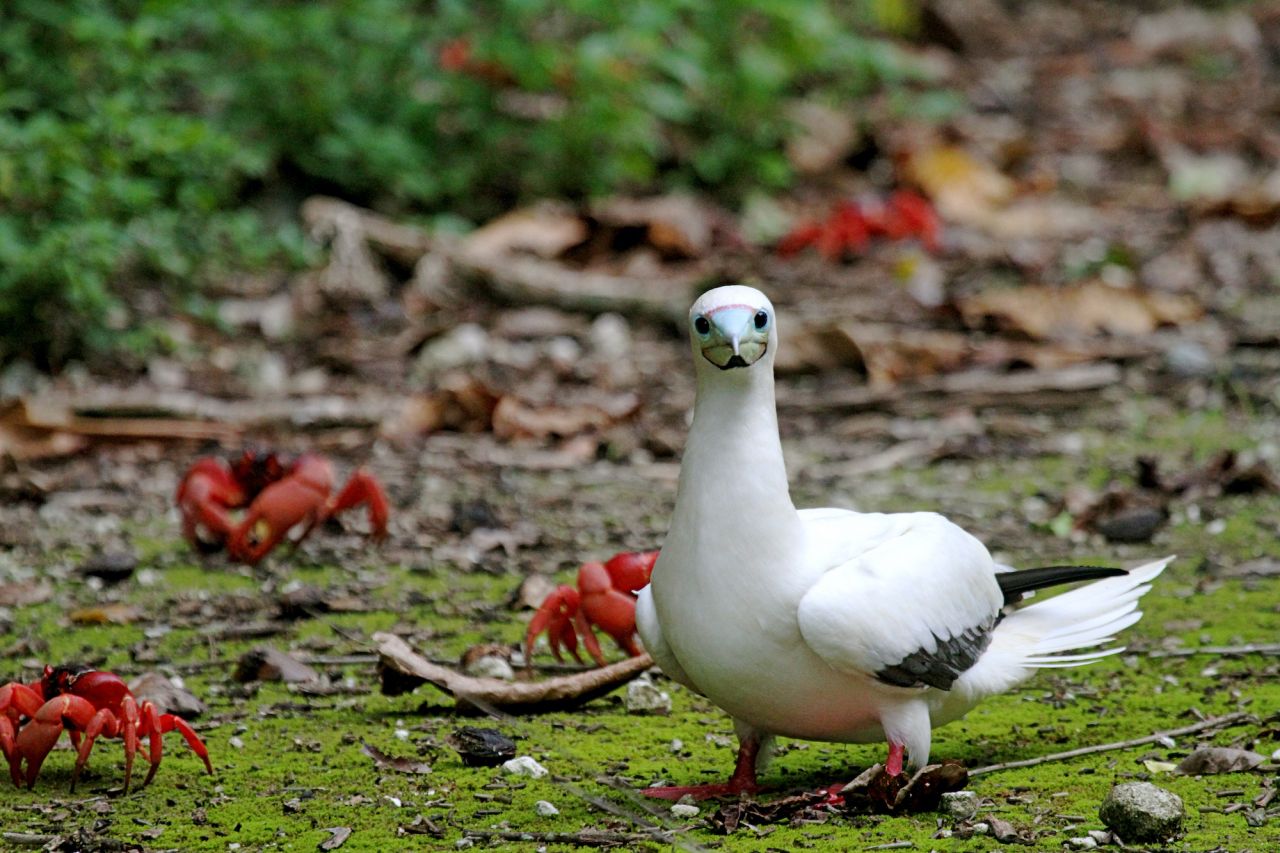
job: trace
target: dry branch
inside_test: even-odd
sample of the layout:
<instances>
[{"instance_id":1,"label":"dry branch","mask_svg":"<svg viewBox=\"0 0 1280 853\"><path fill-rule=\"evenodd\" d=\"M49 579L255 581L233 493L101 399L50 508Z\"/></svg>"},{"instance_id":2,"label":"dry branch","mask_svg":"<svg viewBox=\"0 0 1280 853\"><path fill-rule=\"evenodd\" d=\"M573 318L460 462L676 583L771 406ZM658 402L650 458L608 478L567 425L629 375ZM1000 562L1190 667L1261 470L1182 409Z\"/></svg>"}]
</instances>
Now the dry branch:
<instances>
[{"instance_id":1,"label":"dry branch","mask_svg":"<svg viewBox=\"0 0 1280 853\"><path fill-rule=\"evenodd\" d=\"M650 843L671 844L674 836L670 832L630 833L602 831L589 829L574 833L566 832L532 832L489 830L476 830L466 829L463 836L470 838L548 844L563 844L581 846L609 847Z\"/></svg>"},{"instance_id":2,"label":"dry branch","mask_svg":"<svg viewBox=\"0 0 1280 853\"><path fill-rule=\"evenodd\" d=\"M358 228L372 247L403 264L413 264L429 253L443 259L469 280L502 301L522 305L549 305L567 310L594 313L614 311L632 316L644 316L664 322L678 322L685 314L690 293L698 279L698 274L652 279L583 271L552 260L508 252L475 249L465 239L438 237L418 228L398 223L372 212L333 198L313 197L304 204L303 217L313 229L331 227L332 222Z\"/></svg>"},{"instance_id":3,"label":"dry branch","mask_svg":"<svg viewBox=\"0 0 1280 853\"><path fill-rule=\"evenodd\" d=\"M508 682L499 679L467 676L451 668L433 663L417 653L399 636L382 632L374 634L380 657L379 668L383 675L383 692L393 695L411 689L419 683L426 682L451 695L460 709L476 712L538 713L571 709L602 695L635 678L654 663L647 654L597 669L531 682Z\"/></svg>"},{"instance_id":4,"label":"dry branch","mask_svg":"<svg viewBox=\"0 0 1280 853\"><path fill-rule=\"evenodd\" d=\"M1139 738L1097 745L1021 760L996 764L969 770L970 777L992 772L1035 766L1091 754L1130 748L1160 741L1160 740L1194 733L1209 729L1231 727L1256 718L1248 712L1235 712L1218 717L1210 718L1181 728L1159 732Z\"/></svg>"}]
</instances>

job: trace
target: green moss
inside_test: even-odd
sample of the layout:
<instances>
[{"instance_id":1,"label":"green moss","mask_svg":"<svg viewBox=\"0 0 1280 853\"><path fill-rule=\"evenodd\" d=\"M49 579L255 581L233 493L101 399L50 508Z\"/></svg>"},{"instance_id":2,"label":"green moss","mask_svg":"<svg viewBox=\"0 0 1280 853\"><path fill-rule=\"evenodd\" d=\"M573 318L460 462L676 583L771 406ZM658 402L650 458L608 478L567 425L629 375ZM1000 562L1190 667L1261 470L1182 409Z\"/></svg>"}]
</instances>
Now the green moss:
<instances>
[{"instance_id":1,"label":"green moss","mask_svg":"<svg viewBox=\"0 0 1280 853\"><path fill-rule=\"evenodd\" d=\"M373 551L347 565L309 564L305 553L253 572L194 560L161 522L133 534L136 549L154 581L98 591L74 579L59 585L59 599L16 611L0 649L28 635L48 643L47 660L102 659L104 668L137 671L129 650L140 643L160 662L227 661L186 675L188 686L211 705L200 726L218 773L212 779L174 734L167 737L164 763L153 786L115 797L124 766L119 741L99 744L76 796L67 792L73 756L67 749L53 752L34 791L0 788L8 830L53 834L108 819L107 835L155 849L208 850L314 850L334 826L354 830L342 851L451 847L467 828L562 833L609 824L630 830L629 820L603 813L592 801L606 800L616 812L677 827L683 824L635 796L634 789L663 779L679 785L722 779L733 765L732 726L712 704L670 683L674 710L669 717L628 717L615 694L574 712L485 722L509 733L553 774L538 780L509 777L494 769L466 768L443 740L455 726L478 721L456 717L444 697L428 688L394 699L372 694L309 697L269 683L247 698L233 698L229 664L263 639L212 640L201 618L182 619L195 602L219 609L238 599L254 603L289 580L337 590L359 584L367 610L300 620L264 642L332 655L367 653L372 631L414 627L432 657L451 658L478 641L516 642L523 636L525 620L500 606L530 563L568 582L581 555L658 541L670 493L624 477L514 472L494 500L509 517L524 517L543 533L534 559L497 565L498 575L423 560L424 571L380 563ZM1254 425L1223 416L1143 419L1129 430L1088 431L1083 455L955 463L884 476L896 490L875 509L959 506L971 515L963 521L989 541L1016 532L998 545L1017 555L1136 560L1174 551L1182 554L1144 599L1145 619L1124 635L1133 652L1083 669L1050 671L934 733L934 755L979 767L1186 726L1191 708L1209 716L1244 708L1266 716L1280 706L1280 686L1274 658L1148 657L1165 644L1273 642L1280 630L1276 580L1208 581L1200 561L1229 566L1258 556L1280 556L1274 533L1280 497L1239 495L1204 503L1227 523L1215 536L1185 518L1161 531L1153 544L1116 548L1097 542L1079 544L1037 531L1018 515L1022 499L1084 482L1095 487L1127 474L1135 451L1155 452L1175 470L1226 446L1246 447ZM978 776L970 787L995 805L981 810L1041 834L1035 849L1058 849L1067 838L1101 826L1096 809L1112 784L1148 774L1143 758L1173 759L1196 744L1189 736L1171 749L1155 745ZM727 843L694 819L690 840L737 850L851 848L908 840L919 850L990 850L990 838L934 840L939 816L833 818L827 825L743 828ZM1259 794L1264 775L1240 774L1196 779L1157 773L1152 780L1180 794L1188 806L1187 834L1173 849L1269 849L1280 846L1280 821L1249 829L1242 814L1213 811ZM883 748L784 741L762 780L779 791L831 783L883 758ZM123 627L70 625L67 609L116 598L139 605L151 620ZM360 750L362 740L390 754L430 763L433 773L414 776L379 767ZM1264 725L1215 734L1218 745L1263 734L1255 747L1268 754L1280 744ZM446 831L443 839L401 837L396 832L422 814ZM328 668L332 680L371 687L377 679L370 666ZM47 554L48 566L72 564L79 552L69 548ZM171 632L146 640L143 627L172 622ZM539 818L534 803L552 801L561 814ZM263 619L263 611L237 617L232 609L222 618L232 623ZM1193 451L1172 442L1181 429L1193 439ZM819 487L801 483L798 492L823 498ZM571 495L547 504L529 495ZM614 520L583 525L582 518Z\"/></svg>"}]
</instances>

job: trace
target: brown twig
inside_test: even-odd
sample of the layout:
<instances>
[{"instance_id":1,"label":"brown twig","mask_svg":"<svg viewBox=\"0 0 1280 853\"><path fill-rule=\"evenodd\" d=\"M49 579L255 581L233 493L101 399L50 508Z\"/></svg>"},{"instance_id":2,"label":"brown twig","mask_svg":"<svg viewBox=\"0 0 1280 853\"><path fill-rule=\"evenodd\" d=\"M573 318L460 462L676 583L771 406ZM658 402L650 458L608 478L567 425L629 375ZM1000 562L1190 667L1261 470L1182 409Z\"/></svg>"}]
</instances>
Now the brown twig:
<instances>
[{"instance_id":1,"label":"brown twig","mask_svg":"<svg viewBox=\"0 0 1280 853\"><path fill-rule=\"evenodd\" d=\"M1187 657L1201 655L1230 656L1253 654L1270 655L1280 655L1280 643L1275 644L1249 644L1230 646L1202 646L1183 648L1153 650L1147 653L1148 657L1156 658L1177 657Z\"/></svg>"},{"instance_id":2,"label":"brown twig","mask_svg":"<svg viewBox=\"0 0 1280 853\"><path fill-rule=\"evenodd\" d=\"M450 694L461 709L519 713L538 713L575 707L604 694L633 679L654 663L647 653L604 667L575 674L528 682L509 682L499 679L468 676L448 667L435 664L417 653L399 636L382 632L372 635L378 646L381 670L401 679L420 679ZM383 692L388 692L385 676Z\"/></svg>"},{"instance_id":3,"label":"brown twig","mask_svg":"<svg viewBox=\"0 0 1280 853\"><path fill-rule=\"evenodd\" d=\"M0 834L0 839L10 843L22 846L43 846L57 840L60 836L41 834L10 831L6 831Z\"/></svg>"},{"instance_id":4,"label":"brown twig","mask_svg":"<svg viewBox=\"0 0 1280 853\"><path fill-rule=\"evenodd\" d=\"M627 833L592 830L588 829L577 833L559 832L532 832L466 829L463 836L471 838L573 845L605 847L652 842L667 844L673 843L674 837L671 832L657 831L650 833Z\"/></svg>"},{"instance_id":5,"label":"brown twig","mask_svg":"<svg viewBox=\"0 0 1280 853\"><path fill-rule=\"evenodd\" d=\"M1091 746L1032 758L980 767L969 771L970 777L993 772L1034 766L1073 758L1086 755L1135 747L1159 741L1166 738L1195 733L1208 729L1231 727L1249 719L1253 719L1253 715L1247 712L1235 712L1218 717L1214 717L1180 728L1156 733L1139 738Z\"/></svg>"}]
</instances>

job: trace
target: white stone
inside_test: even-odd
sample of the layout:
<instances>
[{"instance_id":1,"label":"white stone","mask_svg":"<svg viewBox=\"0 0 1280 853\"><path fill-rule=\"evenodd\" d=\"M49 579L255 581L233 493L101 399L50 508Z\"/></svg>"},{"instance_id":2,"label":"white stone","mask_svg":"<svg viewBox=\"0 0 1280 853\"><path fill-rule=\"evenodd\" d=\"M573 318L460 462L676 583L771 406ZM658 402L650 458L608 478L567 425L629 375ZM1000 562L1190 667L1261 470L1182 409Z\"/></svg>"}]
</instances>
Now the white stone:
<instances>
[{"instance_id":1,"label":"white stone","mask_svg":"<svg viewBox=\"0 0 1280 853\"><path fill-rule=\"evenodd\" d=\"M660 690L649 678L641 677L629 683L627 689L624 702L627 712L633 714L644 714L667 715L671 712L672 706L670 695L664 691Z\"/></svg>"},{"instance_id":2,"label":"white stone","mask_svg":"<svg viewBox=\"0 0 1280 853\"><path fill-rule=\"evenodd\" d=\"M1068 845L1075 849L1080 849L1085 850L1094 849L1098 846L1098 842L1091 837L1074 837L1067 840Z\"/></svg>"},{"instance_id":3,"label":"white stone","mask_svg":"<svg viewBox=\"0 0 1280 853\"><path fill-rule=\"evenodd\" d=\"M509 760L503 763L502 767L505 772L512 775L522 775L534 778L540 778L548 775L549 771L529 755L524 755Z\"/></svg>"},{"instance_id":4,"label":"white stone","mask_svg":"<svg viewBox=\"0 0 1280 853\"><path fill-rule=\"evenodd\" d=\"M691 818L700 815L700 808L696 806L677 802L670 807L671 814L676 817L681 818Z\"/></svg>"},{"instance_id":5,"label":"white stone","mask_svg":"<svg viewBox=\"0 0 1280 853\"><path fill-rule=\"evenodd\" d=\"M244 743L242 739L238 737L234 736L229 739L228 743L231 747L237 749L244 749Z\"/></svg>"},{"instance_id":6,"label":"white stone","mask_svg":"<svg viewBox=\"0 0 1280 853\"><path fill-rule=\"evenodd\" d=\"M535 810L538 815L542 817L551 817L559 814L558 808L550 802L545 800L540 800L535 803Z\"/></svg>"},{"instance_id":7,"label":"white stone","mask_svg":"<svg viewBox=\"0 0 1280 853\"><path fill-rule=\"evenodd\" d=\"M423 348L416 362L415 369L418 373L427 374L452 369L484 361L490 354L490 339L486 329L474 323L463 323L431 342Z\"/></svg>"},{"instance_id":8,"label":"white stone","mask_svg":"<svg viewBox=\"0 0 1280 853\"><path fill-rule=\"evenodd\" d=\"M510 663L503 658L496 655L484 655L470 662L466 668L466 674L475 677L488 677L508 681L514 681L515 673Z\"/></svg>"}]
</instances>

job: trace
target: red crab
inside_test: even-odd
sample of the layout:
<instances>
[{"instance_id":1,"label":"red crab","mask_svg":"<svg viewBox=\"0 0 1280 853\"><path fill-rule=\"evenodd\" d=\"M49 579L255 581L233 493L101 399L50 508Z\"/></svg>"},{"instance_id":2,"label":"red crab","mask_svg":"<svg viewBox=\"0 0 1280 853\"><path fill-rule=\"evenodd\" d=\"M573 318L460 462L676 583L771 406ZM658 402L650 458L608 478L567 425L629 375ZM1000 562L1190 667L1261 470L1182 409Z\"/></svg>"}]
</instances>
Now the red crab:
<instances>
[{"instance_id":1,"label":"red crab","mask_svg":"<svg viewBox=\"0 0 1280 853\"><path fill-rule=\"evenodd\" d=\"M885 201L841 201L824 222L805 222L795 228L778 243L776 251L780 257L789 257L812 245L823 257L831 261L839 260L847 253L858 253L866 249L873 237L879 236L891 240L919 238L928 250L935 251L939 248L940 221L930 202L915 192L900 190L895 192Z\"/></svg>"},{"instance_id":2,"label":"red crab","mask_svg":"<svg viewBox=\"0 0 1280 853\"><path fill-rule=\"evenodd\" d=\"M65 728L78 751L70 786L73 791L97 737L121 737L125 751L125 792L129 787L134 757L141 737L148 737L150 769L143 784L150 784L162 760L162 734L178 730L212 775L213 771L206 746L185 720L170 714L161 714L150 700L139 705L123 681L113 673L67 666L46 666L41 679L31 684L13 682L0 686L0 750L8 761L14 785L33 787L43 762Z\"/></svg>"},{"instance_id":3,"label":"red crab","mask_svg":"<svg viewBox=\"0 0 1280 853\"><path fill-rule=\"evenodd\" d=\"M539 634L546 630L552 653L557 660L562 660L560 649L564 647L581 663L577 649L579 634L589 654L601 666L605 665L605 659L592 626L598 627L613 638L631 656L642 654L636 638L635 607L637 592L648 583L659 551L618 553L606 562L586 562L579 569L577 588L562 584L545 599L530 622L525 639L525 659L531 661L533 643Z\"/></svg>"},{"instance_id":4,"label":"red crab","mask_svg":"<svg viewBox=\"0 0 1280 853\"><path fill-rule=\"evenodd\" d=\"M331 495L335 478L331 463L320 455L304 454L290 464L282 461L276 454L247 451L229 464L215 457L200 458L189 470L177 489L176 499L183 518L183 536L201 551L215 551L225 546L233 559L255 565L297 525L304 524L302 532L293 542L295 546L320 524L338 512L366 503L374 539L385 537L389 510L387 497L378 481L364 470L357 470L335 497ZM229 511L248 506L242 519L236 522Z\"/></svg>"}]
</instances>

